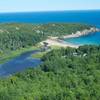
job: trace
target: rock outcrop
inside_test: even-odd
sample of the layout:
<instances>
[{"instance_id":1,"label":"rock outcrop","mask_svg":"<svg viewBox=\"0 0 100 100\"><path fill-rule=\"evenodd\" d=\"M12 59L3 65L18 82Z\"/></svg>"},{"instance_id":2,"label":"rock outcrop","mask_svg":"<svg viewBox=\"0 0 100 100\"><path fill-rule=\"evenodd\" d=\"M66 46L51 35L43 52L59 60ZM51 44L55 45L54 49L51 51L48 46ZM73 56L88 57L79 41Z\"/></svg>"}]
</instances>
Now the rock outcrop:
<instances>
[{"instance_id":1,"label":"rock outcrop","mask_svg":"<svg viewBox=\"0 0 100 100\"><path fill-rule=\"evenodd\" d=\"M73 34L65 36L62 38L71 38L83 36L95 33L96 32L100 32L100 29L93 27L92 28L83 30L84 31L78 31L75 33L71 33Z\"/></svg>"}]
</instances>

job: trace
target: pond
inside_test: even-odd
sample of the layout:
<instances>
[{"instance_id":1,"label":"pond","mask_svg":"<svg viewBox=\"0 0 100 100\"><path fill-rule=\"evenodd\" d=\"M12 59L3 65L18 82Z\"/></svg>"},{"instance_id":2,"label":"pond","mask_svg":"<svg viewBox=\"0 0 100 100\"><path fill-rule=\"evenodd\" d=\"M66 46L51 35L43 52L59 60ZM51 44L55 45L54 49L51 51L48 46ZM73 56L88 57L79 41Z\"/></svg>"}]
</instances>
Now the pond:
<instances>
[{"instance_id":1,"label":"pond","mask_svg":"<svg viewBox=\"0 0 100 100\"><path fill-rule=\"evenodd\" d=\"M28 68L33 68L41 64L42 62L40 59L36 59L31 57L32 53L33 54L39 53L39 50L36 50L28 52L22 54L19 56L12 59L5 63L1 64L0 65L0 77L5 77L9 76L18 72L20 72Z\"/></svg>"}]
</instances>

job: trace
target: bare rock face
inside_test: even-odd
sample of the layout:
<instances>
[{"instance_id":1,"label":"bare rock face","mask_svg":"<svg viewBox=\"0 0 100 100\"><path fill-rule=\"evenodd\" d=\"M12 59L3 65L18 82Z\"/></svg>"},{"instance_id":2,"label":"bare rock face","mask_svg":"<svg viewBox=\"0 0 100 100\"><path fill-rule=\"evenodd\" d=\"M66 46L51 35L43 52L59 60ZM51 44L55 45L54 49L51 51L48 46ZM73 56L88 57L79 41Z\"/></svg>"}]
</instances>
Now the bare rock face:
<instances>
[{"instance_id":1,"label":"bare rock face","mask_svg":"<svg viewBox=\"0 0 100 100\"><path fill-rule=\"evenodd\" d=\"M96 32L100 32L100 29L93 27L92 28L83 30L84 31L78 31L75 33L77 36L77 37L86 35L95 33Z\"/></svg>"},{"instance_id":2,"label":"bare rock face","mask_svg":"<svg viewBox=\"0 0 100 100\"><path fill-rule=\"evenodd\" d=\"M89 28L91 29L86 29L82 31L78 31L75 33L71 33L73 34L65 36L62 38L71 38L83 36L91 34L94 34L96 32L100 32L100 29L93 27Z\"/></svg>"}]
</instances>

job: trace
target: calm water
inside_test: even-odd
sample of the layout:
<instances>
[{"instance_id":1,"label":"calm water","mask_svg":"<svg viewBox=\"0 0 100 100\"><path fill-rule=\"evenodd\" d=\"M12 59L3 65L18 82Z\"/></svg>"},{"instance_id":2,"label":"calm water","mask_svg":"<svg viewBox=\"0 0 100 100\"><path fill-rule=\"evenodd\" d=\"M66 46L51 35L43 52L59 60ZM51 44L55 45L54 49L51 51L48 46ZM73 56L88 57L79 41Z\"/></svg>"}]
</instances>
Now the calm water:
<instances>
[{"instance_id":1,"label":"calm water","mask_svg":"<svg viewBox=\"0 0 100 100\"><path fill-rule=\"evenodd\" d=\"M99 10L97 11L65 11L59 12L61 11L55 12L38 12L22 13L4 13L0 14L0 22L17 22L22 23L20 22L25 23L51 23L58 22L56 23L63 22L67 22L71 23L69 22L76 23L83 23L95 25L99 26L100 24L100 12Z\"/></svg>"},{"instance_id":2,"label":"calm water","mask_svg":"<svg viewBox=\"0 0 100 100\"><path fill-rule=\"evenodd\" d=\"M16 22L19 23L34 23L32 24L41 23L55 23L53 22L60 23L64 22L71 23L81 23L95 25L96 27L100 27L100 11L64 11L62 12L37 12L31 13L33 12L29 13L4 13L0 14L0 23ZM0 66L0 76L8 76L17 72L19 72L27 68L37 66L42 63L40 59L34 59L30 58L30 56L32 53L36 53L38 51L32 51L34 52L29 52L25 53L20 56L9 61L1 65ZM97 32L97 33L90 35L82 37L69 39L65 39L65 41L75 44L81 45L86 44L94 44L99 45L100 43L100 32Z\"/></svg>"},{"instance_id":3,"label":"calm water","mask_svg":"<svg viewBox=\"0 0 100 100\"><path fill-rule=\"evenodd\" d=\"M11 60L10 60L7 62L3 64L0 64L0 76L3 77L11 75L17 72L23 71L24 70L28 68L32 68L37 66L41 64L43 62L39 59L35 59L31 58L31 54L34 54L40 52L38 51L32 51L24 53L17 57Z\"/></svg>"},{"instance_id":4,"label":"calm water","mask_svg":"<svg viewBox=\"0 0 100 100\"><path fill-rule=\"evenodd\" d=\"M80 37L76 38L64 39L64 41L69 42L76 45L100 45L100 32L95 32L97 33L94 33L90 35Z\"/></svg>"}]
</instances>

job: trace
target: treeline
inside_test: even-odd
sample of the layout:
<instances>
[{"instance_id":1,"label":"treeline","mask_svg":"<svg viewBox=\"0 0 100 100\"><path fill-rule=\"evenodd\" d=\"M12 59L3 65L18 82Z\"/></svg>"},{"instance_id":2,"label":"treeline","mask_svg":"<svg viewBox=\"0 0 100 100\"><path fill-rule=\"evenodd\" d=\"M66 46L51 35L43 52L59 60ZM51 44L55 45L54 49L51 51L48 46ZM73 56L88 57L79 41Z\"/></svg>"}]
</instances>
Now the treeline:
<instances>
[{"instance_id":1,"label":"treeline","mask_svg":"<svg viewBox=\"0 0 100 100\"><path fill-rule=\"evenodd\" d=\"M40 67L33 69L29 69L28 71L21 73L15 75L6 79L0 80L0 100L99 100L100 96L100 46L82 46L77 49L69 48L64 49L64 48L59 49L50 51L49 53L45 55L42 59L44 62Z\"/></svg>"},{"instance_id":2,"label":"treeline","mask_svg":"<svg viewBox=\"0 0 100 100\"><path fill-rule=\"evenodd\" d=\"M15 50L21 48L25 48L25 47L34 45L43 40L45 37L42 33L36 33L33 29L34 26L30 24L1 24L0 27L0 50L3 51L6 49L13 50Z\"/></svg>"},{"instance_id":3,"label":"treeline","mask_svg":"<svg viewBox=\"0 0 100 100\"><path fill-rule=\"evenodd\" d=\"M66 34L70 34L76 32L78 30L82 30L90 28L90 26L89 25L75 24L35 24L37 25L33 24L35 25L31 24L17 24L13 23L11 24L7 23L9 24L5 23L7 24L0 24L0 51L3 51L7 49L8 51L8 49L11 50L15 50L21 48L26 48L24 47L35 45L41 41L47 38L47 36L61 36Z\"/></svg>"},{"instance_id":4,"label":"treeline","mask_svg":"<svg viewBox=\"0 0 100 100\"><path fill-rule=\"evenodd\" d=\"M58 23L56 24L44 24L40 26L42 27L39 27L39 30L43 31L46 35L52 36L56 36L60 37L64 35L75 33L78 31L81 31L85 29L90 29L90 27L94 27L90 25L80 24L76 23L78 24L64 23Z\"/></svg>"}]
</instances>

